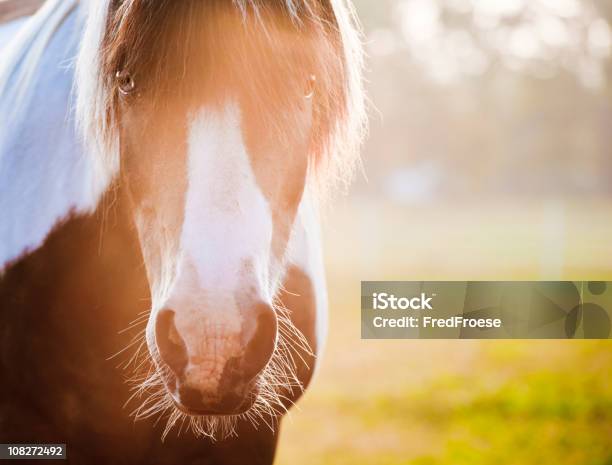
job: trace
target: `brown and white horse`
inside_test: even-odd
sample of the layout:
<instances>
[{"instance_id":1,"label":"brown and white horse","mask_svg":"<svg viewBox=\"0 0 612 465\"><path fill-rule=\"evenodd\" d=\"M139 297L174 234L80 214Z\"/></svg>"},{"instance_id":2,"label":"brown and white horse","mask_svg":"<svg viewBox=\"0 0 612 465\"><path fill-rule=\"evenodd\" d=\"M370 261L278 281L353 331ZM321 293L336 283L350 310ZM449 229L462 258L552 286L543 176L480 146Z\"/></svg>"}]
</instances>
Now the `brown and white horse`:
<instances>
[{"instance_id":1,"label":"brown and white horse","mask_svg":"<svg viewBox=\"0 0 612 465\"><path fill-rule=\"evenodd\" d=\"M360 46L350 9L340 0L49 0L31 18L0 26L0 38L11 36L0 45L0 383L0 443L68 443L68 458L74 463L272 463L280 419L309 383L326 329L326 293L319 236L318 203L322 191L339 179L345 181L354 164L364 122ZM127 381L115 367L119 363L131 371ZM132 404L136 423L122 406Z\"/></svg>"}]
</instances>

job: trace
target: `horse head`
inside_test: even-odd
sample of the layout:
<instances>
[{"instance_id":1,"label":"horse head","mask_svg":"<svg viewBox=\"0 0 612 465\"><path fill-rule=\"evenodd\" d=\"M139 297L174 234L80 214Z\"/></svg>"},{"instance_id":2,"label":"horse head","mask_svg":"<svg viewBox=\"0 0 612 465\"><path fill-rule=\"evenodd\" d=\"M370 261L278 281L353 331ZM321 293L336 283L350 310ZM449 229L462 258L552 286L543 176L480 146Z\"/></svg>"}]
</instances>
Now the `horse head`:
<instances>
[{"instance_id":1,"label":"horse head","mask_svg":"<svg viewBox=\"0 0 612 465\"><path fill-rule=\"evenodd\" d=\"M161 389L154 411L166 409L209 420L197 427L206 434L212 419L273 414L283 408L283 391L296 383L289 346L302 338L277 300L290 261L297 218L307 199L327 180L350 171L354 151L362 121L358 44L348 11L340 2L313 0L279 2L253 1L176 2L135 0L119 2L93 2L78 63L78 116L101 175L116 179L126 189L150 287L152 306L146 329L146 341L153 369L142 385Z\"/></svg>"}]
</instances>

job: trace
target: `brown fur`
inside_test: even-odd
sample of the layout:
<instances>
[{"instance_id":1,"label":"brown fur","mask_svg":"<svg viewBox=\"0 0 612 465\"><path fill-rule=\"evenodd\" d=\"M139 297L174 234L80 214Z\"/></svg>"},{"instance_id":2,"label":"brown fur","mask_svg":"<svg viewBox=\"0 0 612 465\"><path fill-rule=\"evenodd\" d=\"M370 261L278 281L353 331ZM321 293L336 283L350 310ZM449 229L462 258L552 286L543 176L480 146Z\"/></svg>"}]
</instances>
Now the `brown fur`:
<instances>
[{"instance_id":1,"label":"brown fur","mask_svg":"<svg viewBox=\"0 0 612 465\"><path fill-rule=\"evenodd\" d=\"M0 0L0 24L8 22L21 17L34 14L41 6L44 2L44 0Z\"/></svg>"}]
</instances>

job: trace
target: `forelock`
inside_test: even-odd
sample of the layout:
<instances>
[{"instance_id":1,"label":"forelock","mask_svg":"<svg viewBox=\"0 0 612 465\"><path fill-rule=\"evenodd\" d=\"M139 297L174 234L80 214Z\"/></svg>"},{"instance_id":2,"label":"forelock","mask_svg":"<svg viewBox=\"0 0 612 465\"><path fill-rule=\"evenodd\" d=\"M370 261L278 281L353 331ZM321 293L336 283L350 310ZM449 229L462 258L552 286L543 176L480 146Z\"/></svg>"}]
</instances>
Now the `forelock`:
<instances>
[{"instance_id":1,"label":"forelock","mask_svg":"<svg viewBox=\"0 0 612 465\"><path fill-rule=\"evenodd\" d=\"M245 34L260 30L256 36L273 48L277 30L292 31L304 50L303 62L317 76L317 91L313 106L313 166L319 185L347 183L358 160L358 152L365 125L365 115L362 82L362 56L360 39L353 12L343 0L134 0L109 0L98 2L92 1L78 65L77 83L78 95L77 113L86 139L90 144L92 156L97 157L100 168L112 174L117 171L119 163L118 125L120 116L118 110L119 94L115 77L118 71L126 69L135 76L139 85L161 92L181 70L180 60L187 60L195 34L206 34L206 50L199 49L198 53L213 55L224 49L222 37L226 25L219 18L233 18L239 22ZM264 101L273 101L273 94L278 88L252 83L259 86L254 94ZM227 63L239 66L249 51L248 46L228 57ZM249 72L235 74L249 80Z\"/></svg>"}]
</instances>

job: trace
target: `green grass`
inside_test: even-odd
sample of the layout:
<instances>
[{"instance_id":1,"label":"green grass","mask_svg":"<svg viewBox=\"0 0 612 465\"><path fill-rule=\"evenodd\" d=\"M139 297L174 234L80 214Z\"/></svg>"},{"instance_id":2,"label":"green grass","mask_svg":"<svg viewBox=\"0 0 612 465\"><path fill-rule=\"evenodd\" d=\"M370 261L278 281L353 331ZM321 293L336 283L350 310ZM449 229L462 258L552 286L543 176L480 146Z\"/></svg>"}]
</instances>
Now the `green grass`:
<instances>
[{"instance_id":1,"label":"green grass","mask_svg":"<svg viewBox=\"0 0 612 465\"><path fill-rule=\"evenodd\" d=\"M546 279L546 272L557 272L551 279L612 279L612 206L595 201L586 208L583 204L556 206L553 214L546 213L548 205L512 206L503 209L469 205L464 210L441 207L423 209L419 228L407 219L416 216L391 207L346 205L332 216L326 238L330 300L330 335L319 373L300 404L283 423L277 463L281 465L547 465L612 465L612 343L605 341L368 341L359 338L359 281L369 279ZM551 242L545 232L554 230L548 221L565 225L560 237ZM372 218L377 218L377 227L372 226Z\"/></svg>"},{"instance_id":2,"label":"green grass","mask_svg":"<svg viewBox=\"0 0 612 465\"><path fill-rule=\"evenodd\" d=\"M314 388L296 414L284 426L279 463L304 464L413 464L417 465L540 464L579 464L604 465L612 463L612 389L610 377L612 366L612 346L607 342L580 341L564 342L554 341L536 342L537 355L516 347L529 346L529 342L488 341L479 343L472 360L453 374L448 374L448 368L441 364L428 380L419 385L398 381L399 385L388 385L389 379L382 381L379 393L367 386L361 391L359 375L343 383L344 389L338 389L339 380L319 380L319 389ZM389 378L395 377L393 371L401 370L397 356L388 359ZM463 351L462 341L444 343L449 351ZM496 352L508 349L516 355L502 354L503 368ZM365 379L368 370L364 365L361 375ZM564 354L556 357L557 348ZM421 357L428 357L425 349Z\"/></svg>"}]
</instances>

